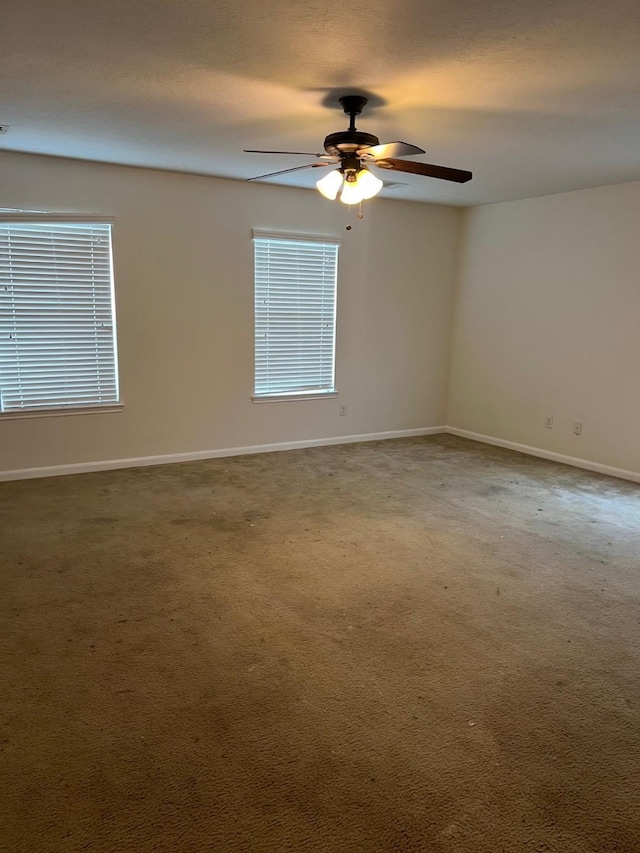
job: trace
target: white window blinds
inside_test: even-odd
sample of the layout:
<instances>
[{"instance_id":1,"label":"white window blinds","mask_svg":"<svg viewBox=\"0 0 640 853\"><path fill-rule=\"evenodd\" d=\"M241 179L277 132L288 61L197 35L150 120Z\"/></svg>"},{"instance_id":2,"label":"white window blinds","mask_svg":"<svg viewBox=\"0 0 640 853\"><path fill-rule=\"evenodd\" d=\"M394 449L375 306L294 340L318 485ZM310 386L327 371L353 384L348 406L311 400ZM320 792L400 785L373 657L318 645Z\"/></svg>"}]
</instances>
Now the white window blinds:
<instances>
[{"instance_id":1,"label":"white window blinds","mask_svg":"<svg viewBox=\"0 0 640 853\"><path fill-rule=\"evenodd\" d=\"M336 294L338 243L311 239L285 238L254 235L255 282L255 395L261 396L328 392L334 390Z\"/></svg>"},{"instance_id":2,"label":"white window blinds","mask_svg":"<svg viewBox=\"0 0 640 853\"><path fill-rule=\"evenodd\" d=\"M90 222L4 222L0 223L0 410L5 412L118 403L118 398L111 248L111 228L109 224Z\"/></svg>"}]
</instances>

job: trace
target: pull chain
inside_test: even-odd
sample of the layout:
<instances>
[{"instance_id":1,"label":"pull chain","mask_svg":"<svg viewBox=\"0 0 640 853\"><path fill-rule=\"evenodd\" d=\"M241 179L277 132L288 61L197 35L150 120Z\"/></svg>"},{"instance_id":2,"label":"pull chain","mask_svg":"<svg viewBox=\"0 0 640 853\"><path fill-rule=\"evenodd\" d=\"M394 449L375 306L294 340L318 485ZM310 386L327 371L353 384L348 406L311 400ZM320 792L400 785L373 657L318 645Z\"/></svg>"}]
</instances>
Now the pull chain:
<instances>
[{"instance_id":1,"label":"pull chain","mask_svg":"<svg viewBox=\"0 0 640 853\"><path fill-rule=\"evenodd\" d=\"M362 210L362 202L359 202L358 205L357 219L361 221L364 217ZM352 226L350 222L346 226L345 230L349 231L352 230ZM352 207L350 204L348 207L348 215L350 218L351 214Z\"/></svg>"}]
</instances>

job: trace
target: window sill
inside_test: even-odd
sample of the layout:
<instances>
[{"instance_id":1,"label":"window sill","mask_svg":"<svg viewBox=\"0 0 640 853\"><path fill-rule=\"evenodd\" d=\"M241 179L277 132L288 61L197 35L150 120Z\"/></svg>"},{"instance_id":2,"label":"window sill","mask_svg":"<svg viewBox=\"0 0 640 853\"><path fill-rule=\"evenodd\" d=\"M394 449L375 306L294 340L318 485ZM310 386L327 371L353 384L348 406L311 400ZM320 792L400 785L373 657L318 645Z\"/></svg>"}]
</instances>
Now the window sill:
<instances>
[{"instance_id":1,"label":"window sill","mask_svg":"<svg viewBox=\"0 0 640 853\"><path fill-rule=\"evenodd\" d=\"M54 417L76 415L99 414L119 412L124 408L124 403L112 404L96 406L91 406L65 407L46 409L32 409L18 410L0 413L0 420L24 419L31 418Z\"/></svg>"},{"instance_id":2,"label":"window sill","mask_svg":"<svg viewBox=\"0 0 640 853\"><path fill-rule=\"evenodd\" d=\"M338 397L338 392L334 390L329 391L307 392L295 392L287 394L259 395L252 396L252 403L288 402L297 401L311 401Z\"/></svg>"}]
</instances>

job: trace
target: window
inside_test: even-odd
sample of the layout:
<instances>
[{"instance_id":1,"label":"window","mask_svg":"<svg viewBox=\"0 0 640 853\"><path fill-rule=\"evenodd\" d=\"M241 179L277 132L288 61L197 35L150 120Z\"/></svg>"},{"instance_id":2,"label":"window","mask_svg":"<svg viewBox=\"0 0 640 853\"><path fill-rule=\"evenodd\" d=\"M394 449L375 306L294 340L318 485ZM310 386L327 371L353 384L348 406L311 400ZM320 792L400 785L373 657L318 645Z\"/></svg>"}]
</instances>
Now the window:
<instances>
[{"instance_id":1,"label":"window","mask_svg":"<svg viewBox=\"0 0 640 853\"><path fill-rule=\"evenodd\" d=\"M255 288L255 400L288 396L305 397L335 393L335 332L338 241L312 238L277 235L254 232Z\"/></svg>"},{"instance_id":2,"label":"window","mask_svg":"<svg viewBox=\"0 0 640 853\"><path fill-rule=\"evenodd\" d=\"M110 223L83 221L0 221L0 413L43 413L54 410L116 405L119 399L117 376Z\"/></svg>"}]
</instances>

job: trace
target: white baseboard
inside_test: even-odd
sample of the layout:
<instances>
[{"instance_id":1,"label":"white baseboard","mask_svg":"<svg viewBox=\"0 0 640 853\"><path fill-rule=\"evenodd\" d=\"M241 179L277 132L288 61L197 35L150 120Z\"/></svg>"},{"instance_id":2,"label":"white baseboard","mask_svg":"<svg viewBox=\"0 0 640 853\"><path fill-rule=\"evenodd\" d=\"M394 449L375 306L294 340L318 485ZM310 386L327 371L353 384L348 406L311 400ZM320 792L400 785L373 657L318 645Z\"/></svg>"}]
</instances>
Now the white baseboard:
<instances>
[{"instance_id":1,"label":"white baseboard","mask_svg":"<svg viewBox=\"0 0 640 853\"><path fill-rule=\"evenodd\" d=\"M35 468L0 471L0 482L7 481L86 473L136 467L143 467L217 458L282 451L306 448L439 434L445 433L508 449L590 471L640 483L640 473L598 463L450 426L436 426L423 428L343 436L211 450L101 461Z\"/></svg>"},{"instance_id":2,"label":"white baseboard","mask_svg":"<svg viewBox=\"0 0 640 853\"><path fill-rule=\"evenodd\" d=\"M446 432L446 428L442 426L333 437L269 444L151 456L32 468L0 471L0 481L8 481L85 473L136 467L142 467L216 458L281 451L305 448L429 435Z\"/></svg>"},{"instance_id":3,"label":"white baseboard","mask_svg":"<svg viewBox=\"0 0 640 853\"><path fill-rule=\"evenodd\" d=\"M445 426L443 431L449 434L508 449L552 461L558 462L590 471L640 483L640 473L614 467L526 445L450 426Z\"/></svg>"}]
</instances>

